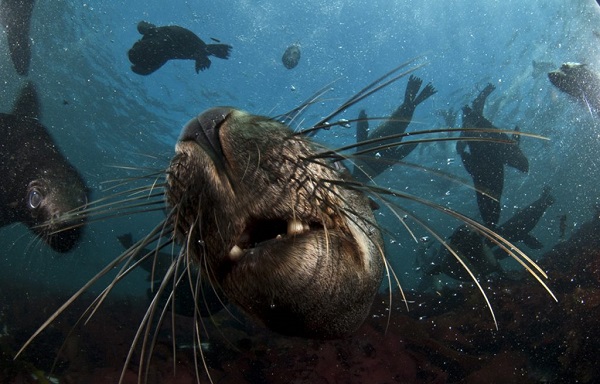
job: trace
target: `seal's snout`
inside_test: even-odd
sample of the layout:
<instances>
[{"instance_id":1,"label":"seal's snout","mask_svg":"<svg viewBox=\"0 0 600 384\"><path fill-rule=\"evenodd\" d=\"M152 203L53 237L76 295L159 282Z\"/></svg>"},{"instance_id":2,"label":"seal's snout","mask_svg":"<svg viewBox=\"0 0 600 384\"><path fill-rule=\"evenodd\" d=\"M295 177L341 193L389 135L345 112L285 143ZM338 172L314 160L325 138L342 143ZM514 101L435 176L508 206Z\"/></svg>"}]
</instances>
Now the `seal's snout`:
<instances>
[{"instance_id":1,"label":"seal's snout","mask_svg":"<svg viewBox=\"0 0 600 384\"><path fill-rule=\"evenodd\" d=\"M188 122L184 128L179 138L179 141L193 141L206 148L210 148L213 152L220 153L222 152L219 138L219 129L232 111L232 108L224 107L218 107L207 110Z\"/></svg>"}]
</instances>

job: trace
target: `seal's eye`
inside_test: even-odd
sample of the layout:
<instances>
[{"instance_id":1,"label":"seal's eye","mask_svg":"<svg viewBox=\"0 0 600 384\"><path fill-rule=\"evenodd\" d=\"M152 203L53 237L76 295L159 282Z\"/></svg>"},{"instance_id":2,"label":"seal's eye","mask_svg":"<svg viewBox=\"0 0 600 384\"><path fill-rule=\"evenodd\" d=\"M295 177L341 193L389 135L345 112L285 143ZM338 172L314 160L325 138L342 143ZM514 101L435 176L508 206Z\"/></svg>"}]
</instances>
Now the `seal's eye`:
<instances>
[{"instance_id":1,"label":"seal's eye","mask_svg":"<svg viewBox=\"0 0 600 384\"><path fill-rule=\"evenodd\" d=\"M28 204L31 209L37 209L40 205L42 201L43 197L39 190L35 189L33 189L29 192L28 197Z\"/></svg>"}]
</instances>

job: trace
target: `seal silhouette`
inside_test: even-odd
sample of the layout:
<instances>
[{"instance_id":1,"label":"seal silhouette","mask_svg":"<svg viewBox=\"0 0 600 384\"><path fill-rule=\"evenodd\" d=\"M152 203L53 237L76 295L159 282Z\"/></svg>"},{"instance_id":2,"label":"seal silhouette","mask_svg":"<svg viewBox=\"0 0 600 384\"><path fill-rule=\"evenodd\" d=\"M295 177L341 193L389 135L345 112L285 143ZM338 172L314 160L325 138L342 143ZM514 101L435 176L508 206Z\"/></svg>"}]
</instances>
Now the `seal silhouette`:
<instances>
[{"instance_id":1,"label":"seal silhouette","mask_svg":"<svg viewBox=\"0 0 600 384\"><path fill-rule=\"evenodd\" d=\"M138 32L144 36L136 42L128 52L129 61L133 64L131 68L135 73L142 75L148 75L154 72L164 65L168 60L179 59L194 60L196 73L208 69L211 64L209 56L214 56L223 59L228 59L232 46L224 44L207 44L191 31L179 26L166 26L158 27L142 20L137 26Z\"/></svg>"}]
</instances>

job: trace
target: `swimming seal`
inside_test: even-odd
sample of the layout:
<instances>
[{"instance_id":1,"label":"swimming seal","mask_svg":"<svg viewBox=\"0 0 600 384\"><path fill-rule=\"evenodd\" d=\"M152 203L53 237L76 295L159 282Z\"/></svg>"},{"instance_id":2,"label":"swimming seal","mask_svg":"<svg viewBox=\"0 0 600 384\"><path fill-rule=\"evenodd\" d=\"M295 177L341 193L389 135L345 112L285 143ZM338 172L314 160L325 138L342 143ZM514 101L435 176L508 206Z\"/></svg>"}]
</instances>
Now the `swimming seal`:
<instances>
[{"instance_id":1,"label":"swimming seal","mask_svg":"<svg viewBox=\"0 0 600 384\"><path fill-rule=\"evenodd\" d=\"M587 65L579 63L568 62L561 65L560 69L548 73L548 77L551 83L558 89L574 98L588 109L592 113L596 115L600 112L600 78L597 73L589 69Z\"/></svg>"},{"instance_id":2,"label":"swimming seal","mask_svg":"<svg viewBox=\"0 0 600 384\"><path fill-rule=\"evenodd\" d=\"M22 221L57 252L68 252L79 242L85 220L85 215L78 215L75 211L85 206L88 196L88 190L80 174L63 156L44 126L38 121L39 113L39 104L36 91L32 84L28 83L23 89L11 114L0 113L0 134L3 138L0 144L0 177L2 181L0 188L0 227ZM69 218L64 220L66 213Z\"/></svg>"},{"instance_id":3,"label":"swimming seal","mask_svg":"<svg viewBox=\"0 0 600 384\"><path fill-rule=\"evenodd\" d=\"M483 116L483 110L486 99L495 88L492 84L488 84L480 93L472 103L472 107L468 106L463 107L463 128L492 128L490 131L477 132L461 131L461 137L470 137L495 140L497 141L458 141L456 145L457 152L460 156L466 170L473 179L479 211L486 226L493 228L497 225L501 211L501 205L500 201L504 185L504 166L508 165L524 173L528 173L529 167L528 160L520 149L519 142L519 136L515 134L512 138L501 132L493 132L496 127ZM506 141L505 145L498 141Z\"/></svg>"},{"instance_id":4,"label":"swimming seal","mask_svg":"<svg viewBox=\"0 0 600 384\"><path fill-rule=\"evenodd\" d=\"M485 276L494 273L504 273L502 268L492 250L490 245L486 242L481 234L466 225L461 225L448 237L447 242L450 249L458 255L461 259L476 276ZM472 277L467 273L465 269L448 248L442 247L432 254L419 254L419 260L417 260L424 277L425 281L429 287L433 286L430 277L443 273L448 276L460 281L471 281Z\"/></svg>"},{"instance_id":5,"label":"swimming seal","mask_svg":"<svg viewBox=\"0 0 600 384\"><path fill-rule=\"evenodd\" d=\"M137 27L139 33L143 35L141 39L136 42L128 52L129 59L132 64L131 69L136 73L142 75L149 75L157 70L168 61L174 59L180 59L195 60L195 73L208 69L211 64L209 56L214 56L223 59L228 59L232 46L224 44L207 44L191 31L179 26L168 26L158 27L142 20Z\"/></svg>"},{"instance_id":6,"label":"swimming seal","mask_svg":"<svg viewBox=\"0 0 600 384\"><path fill-rule=\"evenodd\" d=\"M209 110L192 119L184 128L176 146L176 153L168 170L166 198L174 213L175 236L187 252L187 257L206 268L205 274L222 289L228 299L272 329L282 334L307 337L332 338L344 336L356 330L366 318L382 278L384 257L382 239L367 198L357 191L335 185L343 182L346 173L327 161L311 161L319 148L304 136L296 135L286 126L266 117L252 115L235 109L222 107Z\"/></svg>"},{"instance_id":7,"label":"swimming seal","mask_svg":"<svg viewBox=\"0 0 600 384\"><path fill-rule=\"evenodd\" d=\"M498 233L513 243L522 242L528 247L532 249L542 249L543 245L539 240L530 233L535 227L548 208L556 201L552 195L549 187L544 187L543 191L539 198L527 206L521 209L496 229ZM500 252L503 258L507 255L504 253Z\"/></svg>"},{"instance_id":8,"label":"swimming seal","mask_svg":"<svg viewBox=\"0 0 600 384\"><path fill-rule=\"evenodd\" d=\"M482 235L465 225L461 225L452 234L446 242L452 250L456 252L469 267L471 271L481 275L487 275L492 273L505 274L498 261L507 257L507 253L500 247L494 248L497 244L485 239ZM554 198L550 192L550 188L545 187L540 197L529 205L521 209L497 228L496 232L512 243L522 242L532 249L543 249L543 244L536 238L531 233L545 212L554 202ZM424 276L423 286L431 287L431 277L443 273L460 281L468 281L472 279L447 247L442 247L436 250L432 248L430 242L424 242L418 249L417 263Z\"/></svg>"},{"instance_id":9,"label":"swimming seal","mask_svg":"<svg viewBox=\"0 0 600 384\"><path fill-rule=\"evenodd\" d=\"M406 87L403 103L394 111L386 121L373 130L369 135L368 131L369 127L367 114L364 110L360 111L356 127L357 144L369 140L376 140L372 144L362 145L358 148L362 154L357 157L352 176L361 181L367 181L379 175L394 164L399 162L416 148L417 144L397 145L401 138L397 137L385 140L382 138L404 133L411 121L417 106L437 92L430 82L419 92L423 80L411 74ZM373 149L380 146L384 146L394 144L390 147L379 150ZM380 156L374 155L375 150Z\"/></svg>"},{"instance_id":10,"label":"swimming seal","mask_svg":"<svg viewBox=\"0 0 600 384\"><path fill-rule=\"evenodd\" d=\"M33 0L3 0L0 3L0 19L5 27L11 59L18 74L23 76L28 74L31 56L30 22L35 1Z\"/></svg>"}]
</instances>

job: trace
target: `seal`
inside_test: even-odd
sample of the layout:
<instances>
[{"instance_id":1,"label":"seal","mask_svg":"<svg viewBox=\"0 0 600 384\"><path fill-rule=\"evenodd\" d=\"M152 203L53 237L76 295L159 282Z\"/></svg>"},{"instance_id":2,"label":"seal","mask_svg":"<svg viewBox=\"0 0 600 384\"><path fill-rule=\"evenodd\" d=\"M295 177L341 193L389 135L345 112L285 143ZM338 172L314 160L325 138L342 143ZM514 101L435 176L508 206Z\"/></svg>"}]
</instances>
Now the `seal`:
<instances>
[{"instance_id":1,"label":"seal","mask_svg":"<svg viewBox=\"0 0 600 384\"><path fill-rule=\"evenodd\" d=\"M85 215L76 213L78 209L84 209L88 199L88 190L81 175L65 158L46 129L39 121L39 105L37 93L32 83L27 83L16 102L11 114L0 113L0 134L2 138L0 157L0 178L3 182L0 186L0 226L21 222L26 225L57 252L69 252L79 241L85 221ZM68 214L69 219L63 219Z\"/></svg>"},{"instance_id":2,"label":"seal","mask_svg":"<svg viewBox=\"0 0 600 384\"><path fill-rule=\"evenodd\" d=\"M498 227L497 232L508 240L514 243L522 242L528 247L532 249L542 249L543 245L539 240L530 233L535 227L548 208L554 204L555 200L551 193L550 187L545 186L539 198L527 206L521 209ZM505 257L505 252L500 254Z\"/></svg>"},{"instance_id":3,"label":"seal","mask_svg":"<svg viewBox=\"0 0 600 384\"><path fill-rule=\"evenodd\" d=\"M357 180L367 181L379 175L394 164L399 162L416 148L417 143L398 145L402 138L396 136L405 132L411 121L417 106L437 92L430 82L419 92L423 80L411 74L406 87L403 103L392 113L388 119L369 134L369 128L368 117L364 109L360 111L356 127L357 144L370 140L373 144L361 145L359 149L360 155L355 163L353 175ZM387 137L395 137L385 140L381 140ZM379 155L374 155L375 150Z\"/></svg>"},{"instance_id":4,"label":"seal","mask_svg":"<svg viewBox=\"0 0 600 384\"><path fill-rule=\"evenodd\" d=\"M148 75L154 72L164 65L169 60L178 59L195 60L195 73L208 69L211 64L209 56L214 56L223 59L228 59L232 46L224 44L207 44L191 31L179 26L168 26L158 27L142 20L137 27L138 31L143 37L136 42L128 52L129 59L132 64L132 71L140 75Z\"/></svg>"},{"instance_id":5,"label":"seal","mask_svg":"<svg viewBox=\"0 0 600 384\"><path fill-rule=\"evenodd\" d=\"M217 283L229 299L271 329L286 335L323 338L343 337L356 330L365 320L382 279L384 258L382 239L367 198L359 192L338 186L347 175L327 161L314 161L319 148L303 136L296 135L286 126L266 117L256 116L231 108L222 107L206 111L190 121L183 130L176 146L176 153L168 170L166 198L174 213L175 236L193 261L207 267L206 275Z\"/></svg>"},{"instance_id":6,"label":"seal","mask_svg":"<svg viewBox=\"0 0 600 384\"><path fill-rule=\"evenodd\" d=\"M483 277L493 273L504 275L505 273L498 261L508 257L507 253L496 243L487 239L478 232L466 225L461 225L450 235L447 241L447 247L443 246L438 249L433 248L430 241L422 241L417 250L417 264L423 275L423 280L421 287L429 287L433 286L431 277L442 273L461 281L468 281L472 279L458 260L457 256L466 264L470 271ZM550 187L545 187L540 197L532 203L516 212L513 216L500 225L496 230L499 235L514 244L522 242L531 249L543 249L543 244L535 237L531 233L548 208L554 203L554 197L550 194Z\"/></svg>"},{"instance_id":7,"label":"seal","mask_svg":"<svg viewBox=\"0 0 600 384\"><path fill-rule=\"evenodd\" d=\"M504 274L503 270L492 250L490 245L485 241L483 236L478 232L466 225L461 225L450 235L446 242L449 247L442 247L435 251L428 254L423 252L419 253L417 261L425 281L429 287L434 286L431 283L431 277L443 273L448 276L460 281L471 281L472 277L461 263L464 263L469 270L477 276L485 276L493 273ZM427 252L427 247L422 249ZM457 261L459 257L461 262Z\"/></svg>"},{"instance_id":8,"label":"seal","mask_svg":"<svg viewBox=\"0 0 600 384\"><path fill-rule=\"evenodd\" d=\"M571 96L588 109L591 114L596 115L600 114L600 78L597 73L589 69L587 65L579 63L568 62L561 65L559 69L548 73L548 78L553 85L561 91Z\"/></svg>"},{"instance_id":9,"label":"seal","mask_svg":"<svg viewBox=\"0 0 600 384\"><path fill-rule=\"evenodd\" d=\"M483 140L465 141L458 141L456 145L457 152L460 156L466 170L473 179L479 211L485 225L491 228L495 227L498 223L501 211L501 205L500 201L504 185L504 166L508 165L524 173L529 171L529 163L527 158L520 149L518 135L514 134L512 138L501 132L493 132L498 129L483 116L483 110L486 99L495 88L492 84L488 84L480 93L472 103L472 107L468 106L463 107L463 128L489 128L489 130L474 132L463 130L460 136L478 138Z\"/></svg>"},{"instance_id":10,"label":"seal","mask_svg":"<svg viewBox=\"0 0 600 384\"><path fill-rule=\"evenodd\" d=\"M35 0L3 0L0 4L0 18L6 31L10 54L14 67L18 74L23 76L28 74L31 58L30 22L34 6Z\"/></svg>"}]
</instances>

